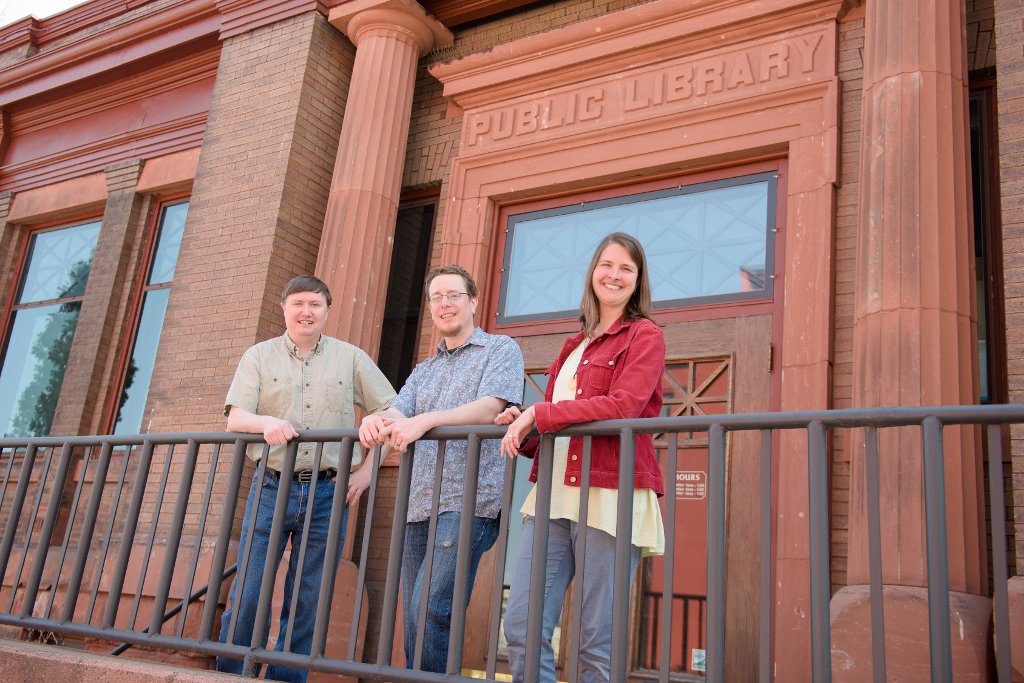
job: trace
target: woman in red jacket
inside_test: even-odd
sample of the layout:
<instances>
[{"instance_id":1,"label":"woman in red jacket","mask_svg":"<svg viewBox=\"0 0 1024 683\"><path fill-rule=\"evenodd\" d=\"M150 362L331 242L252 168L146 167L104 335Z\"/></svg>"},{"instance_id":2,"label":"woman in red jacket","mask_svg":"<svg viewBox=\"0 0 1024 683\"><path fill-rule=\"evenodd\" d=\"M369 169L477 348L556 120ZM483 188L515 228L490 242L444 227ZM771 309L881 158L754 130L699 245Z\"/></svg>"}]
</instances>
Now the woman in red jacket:
<instances>
[{"instance_id":1,"label":"woman in red jacket","mask_svg":"<svg viewBox=\"0 0 1024 683\"><path fill-rule=\"evenodd\" d=\"M547 371L549 378L544 400L522 411L511 406L495 419L498 424L510 424L501 448L508 456L535 455L538 439L523 440L535 425L540 433L554 432L576 423L600 420L658 416L661 410L665 347L662 331L650 318L651 298L644 250L634 236L613 232L598 244L587 273L581 307L582 330L564 343L561 353ZM590 488L586 529L578 528L583 438L559 437L555 439L550 523L545 587L540 681L555 682L551 637L561 611L566 591L576 571L575 540L580 532L587 534L583 586L578 589L582 602L579 661L580 681L608 681L611 644L612 596L619 472L619 436L592 437ZM662 554L664 545L664 530L657 498L665 492L650 433L636 436L631 561L631 577L642 555ZM525 526L512 578L504 626L514 681L523 681L536 489L531 491L522 508ZM531 480L536 482L537 464L535 459Z\"/></svg>"}]
</instances>

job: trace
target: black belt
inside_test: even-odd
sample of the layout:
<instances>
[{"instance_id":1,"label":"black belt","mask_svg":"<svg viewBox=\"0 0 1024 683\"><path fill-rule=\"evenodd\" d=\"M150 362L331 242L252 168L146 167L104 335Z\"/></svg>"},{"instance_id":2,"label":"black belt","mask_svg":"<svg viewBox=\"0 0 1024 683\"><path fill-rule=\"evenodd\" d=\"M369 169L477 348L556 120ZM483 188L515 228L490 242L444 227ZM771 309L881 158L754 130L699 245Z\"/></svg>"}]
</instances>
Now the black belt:
<instances>
[{"instance_id":1,"label":"black belt","mask_svg":"<svg viewBox=\"0 0 1024 683\"><path fill-rule=\"evenodd\" d=\"M301 470L295 471L292 478L294 482L303 483L309 483L315 480L330 480L336 478L337 470L334 468L328 468L316 472L309 470ZM267 467L267 471L275 475L280 479L282 474L278 471Z\"/></svg>"}]
</instances>

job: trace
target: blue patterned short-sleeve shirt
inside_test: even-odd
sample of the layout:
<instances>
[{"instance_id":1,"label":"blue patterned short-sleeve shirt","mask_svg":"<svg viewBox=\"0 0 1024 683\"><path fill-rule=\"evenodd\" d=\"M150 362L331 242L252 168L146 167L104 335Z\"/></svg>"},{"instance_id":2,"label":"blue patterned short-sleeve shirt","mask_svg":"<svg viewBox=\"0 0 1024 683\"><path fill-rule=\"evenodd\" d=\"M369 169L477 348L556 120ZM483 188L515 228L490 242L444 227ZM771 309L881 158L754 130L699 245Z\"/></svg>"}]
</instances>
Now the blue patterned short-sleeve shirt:
<instances>
[{"instance_id":1,"label":"blue patterned short-sleeve shirt","mask_svg":"<svg viewBox=\"0 0 1024 683\"><path fill-rule=\"evenodd\" d=\"M518 404L523 400L524 362L521 350L512 338L502 335L491 335L477 328L461 347L448 351L443 340L438 344L435 354L417 365L392 406L408 417L428 412L452 409L484 397L495 397L507 402ZM475 516L493 518L499 515L503 491L505 459L500 453L500 440L489 439L481 442L479 478ZM438 449L436 440L421 439L415 443L411 489L407 522L429 520ZM454 440L446 443L439 512L460 511L466 468L467 440Z\"/></svg>"}]
</instances>

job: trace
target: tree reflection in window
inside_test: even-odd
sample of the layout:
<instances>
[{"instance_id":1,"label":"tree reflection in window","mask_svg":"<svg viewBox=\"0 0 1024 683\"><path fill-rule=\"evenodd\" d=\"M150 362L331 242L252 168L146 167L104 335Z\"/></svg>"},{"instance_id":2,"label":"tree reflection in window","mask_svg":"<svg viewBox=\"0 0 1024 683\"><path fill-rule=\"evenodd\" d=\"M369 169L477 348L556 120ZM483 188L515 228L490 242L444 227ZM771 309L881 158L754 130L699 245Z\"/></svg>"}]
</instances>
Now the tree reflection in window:
<instances>
[{"instance_id":1,"label":"tree reflection in window","mask_svg":"<svg viewBox=\"0 0 1024 683\"><path fill-rule=\"evenodd\" d=\"M29 437L49 434L54 416L100 228L99 221L38 233L32 236L27 261L9 326L8 340L0 373L0 428L5 437Z\"/></svg>"},{"instance_id":2,"label":"tree reflection in window","mask_svg":"<svg viewBox=\"0 0 1024 683\"><path fill-rule=\"evenodd\" d=\"M171 287L189 206L188 201L164 206L161 210L156 242L144 291L138 326L119 398L118 409L113 434L135 434L142 429L143 417Z\"/></svg>"}]
</instances>

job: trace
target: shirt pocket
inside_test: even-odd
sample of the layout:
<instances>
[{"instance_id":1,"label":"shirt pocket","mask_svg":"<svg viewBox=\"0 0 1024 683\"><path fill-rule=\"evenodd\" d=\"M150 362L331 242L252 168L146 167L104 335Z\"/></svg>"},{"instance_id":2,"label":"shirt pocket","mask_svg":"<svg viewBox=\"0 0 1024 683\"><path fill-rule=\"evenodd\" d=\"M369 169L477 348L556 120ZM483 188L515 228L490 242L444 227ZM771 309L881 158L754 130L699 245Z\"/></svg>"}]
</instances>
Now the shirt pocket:
<instances>
[{"instance_id":1,"label":"shirt pocket","mask_svg":"<svg viewBox=\"0 0 1024 683\"><path fill-rule=\"evenodd\" d=\"M587 379L588 395L597 395L607 393L622 357L624 349L613 352L596 352L592 357L585 360L585 372Z\"/></svg>"},{"instance_id":2,"label":"shirt pocket","mask_svg":"<svg viewBox=\"0 0 1024 683\"><path fill-rule=\"evenodd\" d=\"M283 417L291 411L294 401L294 384L290 375L285 373L273 373L261 388L260 405L256 411L260 414L266 414Z\"/></svg>"},{"instance_id":3,"label":"shirt pocket","mask_svg":"<svg viewBox=\"0 0 1024 683\"><path fill-rule=\"evenodd\" d=\"M343 381L339 379L328 379L325 384L325 398L326 408L333 413L343 413L346 409L346 387Z\"/></svg>"}]
</instances>

